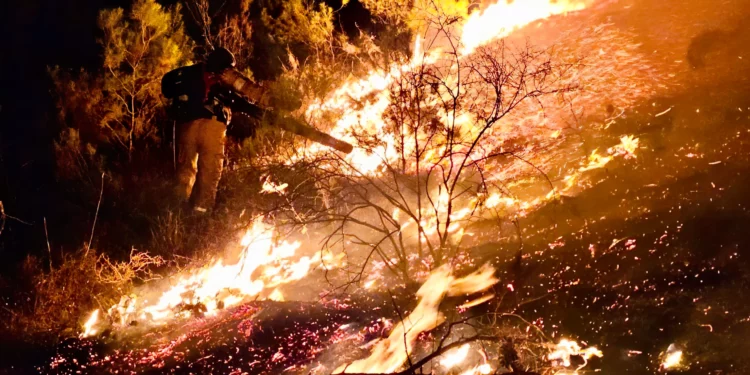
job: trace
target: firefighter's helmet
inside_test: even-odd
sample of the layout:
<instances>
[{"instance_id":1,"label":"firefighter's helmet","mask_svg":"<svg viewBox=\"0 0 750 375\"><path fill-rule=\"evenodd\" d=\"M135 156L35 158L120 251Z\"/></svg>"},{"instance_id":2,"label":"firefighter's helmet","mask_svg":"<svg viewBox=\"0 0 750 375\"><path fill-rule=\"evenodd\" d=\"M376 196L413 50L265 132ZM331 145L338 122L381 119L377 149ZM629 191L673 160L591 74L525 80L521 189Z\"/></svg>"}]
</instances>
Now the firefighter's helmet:
<instances>
[{"instance_id":1,"label":"firefighter's helmet","mask_svg":"<svg viewBox=\"0 0 750 375\"><path fill-rule=\"evenodd\" d=\"M228 50L224 48L216 48L209 54L207 60L206 64L209 71L217 73L221 72L226 69L231 68L235 66L236 62L234 55Z\"/></svg>"}]
</instances>

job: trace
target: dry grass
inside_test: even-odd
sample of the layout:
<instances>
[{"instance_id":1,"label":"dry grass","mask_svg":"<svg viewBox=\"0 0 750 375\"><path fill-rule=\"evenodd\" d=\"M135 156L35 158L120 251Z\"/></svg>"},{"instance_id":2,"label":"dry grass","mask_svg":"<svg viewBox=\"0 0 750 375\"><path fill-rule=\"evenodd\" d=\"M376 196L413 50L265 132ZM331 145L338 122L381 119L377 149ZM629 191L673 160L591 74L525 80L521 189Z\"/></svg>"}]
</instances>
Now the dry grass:
<instances>
[{"instance_id":1,"label":"dry grass","mask_svg":"<svg viewBox=\"0 0 750 375\"><path fill-rule=\"evenodd\" d=\"M93 250L82 249L77 252L65 255L59 265L50 269L41 259L28 255L22 266L22 277L26 279L31 288L27 297L13 308L6 310L10 315L4 328L16 337L22 337L32 341L52 342L66 337L75 336L79 330L81 321L90 310L110 306L118 301L121 295L125 294L133 288L135 282L153 278L152 267L162 265L165 261L160 257L153 257L146 253L133 250L127 262L116 262Z\"/></svg>"}]
</instances>

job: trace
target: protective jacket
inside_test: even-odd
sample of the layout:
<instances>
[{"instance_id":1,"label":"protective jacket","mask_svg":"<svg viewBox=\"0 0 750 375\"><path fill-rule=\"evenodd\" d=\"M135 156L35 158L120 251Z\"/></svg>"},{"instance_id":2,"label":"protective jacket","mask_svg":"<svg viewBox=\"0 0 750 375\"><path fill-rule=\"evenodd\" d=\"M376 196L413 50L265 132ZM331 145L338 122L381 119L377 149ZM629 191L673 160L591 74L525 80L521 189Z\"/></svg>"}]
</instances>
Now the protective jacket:
<instances>
[{"instance_id":1,"label":"protective jacket","mask_svg":"<svg viewBox=\"0 0 750 375\"><path fill-rule=\"evenodd\" d=\"M183 123L199 119L213 119L228 124L231 119L231 111L218 97L222 84L219 76L208 72L204 63L179 68L165 74L162 80L162 94L173 101L170 107L170 114L176 121Z\"/></svg>"}]
</instances>

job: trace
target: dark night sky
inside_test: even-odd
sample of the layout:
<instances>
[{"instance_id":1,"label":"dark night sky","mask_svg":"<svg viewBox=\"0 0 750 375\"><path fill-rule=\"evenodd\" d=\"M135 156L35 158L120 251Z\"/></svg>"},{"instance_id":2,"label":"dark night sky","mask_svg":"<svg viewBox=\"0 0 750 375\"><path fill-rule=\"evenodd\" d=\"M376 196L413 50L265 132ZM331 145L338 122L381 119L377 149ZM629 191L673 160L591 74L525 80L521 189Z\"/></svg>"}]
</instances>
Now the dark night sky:
<instances>
[{"instance_id":1,"label":"dark night sky","mask_svg":"<svg viewBox=\"0 0 750 375\"><path fill-rule=\"evenodd\" d=\"M78 0L28 0L3 2L0 12L0 23L5 41L4 51L0 56L0 104L2 108L0 115L0 174L0 197L7 213L35 223L48 214L46 208L55 200L55 183L52 167L53 163L52 142L54 134L48 120L52 103L49 94L49 82L45 68L53 64L68 67L89 66L96 62L98 52L95 39L96 15L99 7L119 5L112 1ZM38 227L9 222L4 235L1 252L15 251L22 238L34 238ZM37 247L35 243L24 244L24 247Z\"/></svg>"},{"instance_id":2,"label":"dark night sky","mask_svg":"<svg viewBox=\"0 0 750 375\"><path fill-rule=\"evenodd\" d=\"M47 137L51 135L45 123L49 101L49 83L46 72L47 66L58 65L69 68L86 67L96 64L99 52L96 42L96 18L98 10L103 7L122 6L124 1L68 0L30 0L7 2L2 12L2 35L6 35L6 52L0 58L0 74L2 78L2 88L0 98L3 108L1 115L2 126L1 130L3 157L20 163L25 166L39 161L38 147L48 147ZM19 167L7 159L4 168Z\"/></svg>"}]
</instances>

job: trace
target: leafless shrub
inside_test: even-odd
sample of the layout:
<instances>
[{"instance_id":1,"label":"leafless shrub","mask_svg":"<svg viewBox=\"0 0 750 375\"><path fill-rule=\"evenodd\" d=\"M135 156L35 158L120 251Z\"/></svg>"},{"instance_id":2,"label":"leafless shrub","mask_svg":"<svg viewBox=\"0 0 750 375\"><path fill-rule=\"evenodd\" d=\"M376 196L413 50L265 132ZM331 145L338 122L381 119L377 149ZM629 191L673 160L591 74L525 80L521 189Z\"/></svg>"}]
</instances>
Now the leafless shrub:
<instances>
[{"instance_id":1,"label":"leafless shrub","mask_svg":"<svg viewBox=\"0 0 750 375\"><path fill-rule=\"evenodd\" d=\"M291 220L301 224L326 224L332 228L323 246L361 253L366 248L365 254L355 258L360 271L352 272L351 282L362 282L363 274L374 258L392 273L407 281L423 271L444 263L459 264L464 235L471 225L487 217L483 202L491 192L504 192L501 181L490 179L487 172L498 158L515 158L515 152L523 149L524 144L510 145L499 140L498 132L512 125L503 123L508 116L522 106L540 111L550 103L563 104L564 94L576 89L568 78L576 63L554 61L548 51L537 49L530 45L519 47L498 43L479 48L474 54L463 55L446 19L440 17L434 21L436 35L433 40L446 50L435 62L417 64L401 73L390 83L388 103L381 117L368 124L365 118L346 130L371 157L368 166L354 159L325 156L315 162L316 188L323 204L302 219L297 216ZM368 106L365 98L357 105Z\"/></svg>"}]
</instances>

